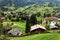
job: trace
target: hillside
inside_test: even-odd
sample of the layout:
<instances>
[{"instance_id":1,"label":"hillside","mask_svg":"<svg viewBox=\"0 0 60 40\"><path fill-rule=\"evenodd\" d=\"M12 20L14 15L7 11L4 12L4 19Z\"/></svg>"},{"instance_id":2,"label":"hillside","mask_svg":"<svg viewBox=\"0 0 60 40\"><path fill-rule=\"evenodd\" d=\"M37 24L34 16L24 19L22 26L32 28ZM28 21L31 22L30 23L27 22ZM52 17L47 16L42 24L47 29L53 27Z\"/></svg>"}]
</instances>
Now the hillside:
<instances>
[{"instance_id":1,"label":"hillside","mask_svg":"<svg viewBox=\"0 0 60 40\"><path fill-rule=\"evenodd\" d=\"M37 4L42 4L46 2L51 2L57 4L55 5L59 5L60 1L56 0L0 0L0 6L5 6L9 4L10 5L14 4L16 6L14 7L23 6L34 4L39 3Z\"/></svg>"},{"instance_id":2,"label":"hillside","mask_svg":"<svg viewBox=\"0 0 60 40\"><path fill-rule=\"evenodd\" d=\"M55 35L57 34L37 34L35 35L34 35L23 37L11 38L11 40L60 40L60 34Z\"/></svg>"},{"instance_id":3,"label":"hillside","mask_svg":"<svg viewBox=\"0 0 60 40\"><path fill-rule=\"evenodd\" d=\"M28 10L29 13L31 9L30 8L34 9L35 12L35 9L34 8L37 7L36 9L40 9L38 8L39 7L41 6L42 8L46 6L46 7L53 7L54 6L60 7L60 1L59 0L0 0L0 7L3 11L7 11L7 10L14 11L17 10L17 11L22 12L22 11L27 11ZM39 10L36 10L39 11ZM33 12L33 10L32 11ZM33 7L34 7L34 8Z\"/></svg>"}]
</instances>

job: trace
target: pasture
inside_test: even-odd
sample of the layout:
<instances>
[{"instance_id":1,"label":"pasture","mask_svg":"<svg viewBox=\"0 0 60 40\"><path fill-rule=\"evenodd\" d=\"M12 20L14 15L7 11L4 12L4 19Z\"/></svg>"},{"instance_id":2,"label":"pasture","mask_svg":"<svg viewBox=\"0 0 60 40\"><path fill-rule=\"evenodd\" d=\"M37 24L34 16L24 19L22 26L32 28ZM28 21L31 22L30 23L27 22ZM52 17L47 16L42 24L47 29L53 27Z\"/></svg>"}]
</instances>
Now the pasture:
<instances>
[{"instance_id":1,"label":"pasture","mask_svg":"<svg viewBox=\"0 0 60 40\"><path fill-rule=\"evenodd\" d=\"M14 40L60 40L60 34L54 34L50 33L52 34L48 33L50 34L38 34L29 36L21 37L12 37L9 39Z\"/></svg>"}]
</instances>

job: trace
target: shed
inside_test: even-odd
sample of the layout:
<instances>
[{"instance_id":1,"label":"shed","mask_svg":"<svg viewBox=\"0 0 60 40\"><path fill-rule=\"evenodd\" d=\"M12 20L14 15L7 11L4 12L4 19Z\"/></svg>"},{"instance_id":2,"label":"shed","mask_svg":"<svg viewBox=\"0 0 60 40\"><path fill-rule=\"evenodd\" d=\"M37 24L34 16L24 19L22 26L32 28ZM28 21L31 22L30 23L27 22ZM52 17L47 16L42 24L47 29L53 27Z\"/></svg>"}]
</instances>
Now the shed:
<instances>
[{"instance_id":1,"label":"shed","mask_svg":"<svg viewBox=\"0 0 60 40\"><path fill-rule=\"evenodd\" d=\"M22 31L20 29L16 28L11 30L7 33L10 35L15 36L19 35L18 36L22 35Z\"/></svg>"},{"instance_id":2,"label":"shed","mask_svg":"<svg viewBox=\"0 0 60 40\"><path fill-rule=\"evenodd\" d=\"M47 30L46 29L46 28L37 24L33 26L31 26L31 30L30 28L31 33L42 33Z\"/></svg>"}]
</instances>

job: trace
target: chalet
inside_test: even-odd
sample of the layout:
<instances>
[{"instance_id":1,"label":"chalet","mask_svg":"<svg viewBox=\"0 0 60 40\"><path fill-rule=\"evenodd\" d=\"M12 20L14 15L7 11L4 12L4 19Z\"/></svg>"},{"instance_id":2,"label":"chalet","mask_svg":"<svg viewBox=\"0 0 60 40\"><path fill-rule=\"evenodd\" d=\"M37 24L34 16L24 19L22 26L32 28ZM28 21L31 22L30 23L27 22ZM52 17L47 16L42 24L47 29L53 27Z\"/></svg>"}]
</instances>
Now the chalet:
<instances>
[{"instance_id":1,"label":"chalet","mask_svg":"<svg viewBox=\"0 0 60 40\"><path fill-rule=\"evenodd\" d=\"M50 21L50 27L48 28L53 29L58 29L58 26L56 26L57 23L60 19L55 17L46 17L44 21L43 20L43 24L48 24Z\"/></svg>"},{"instance_id":2,"label":"chalet","mask_svg":"<svg viewBox=\"0 0 60 40\"><path fill-rule=\"evenodd\" d=\"M37 24L33 26L32 25L30 30L31 32L32 33L42 33L46 31L46 28Z\"/></svg>"},{"instance_id":3,"label":"chalet","mask_svg":"<svg viewBox=\"0 0 60 40\"><path fill-rule=\"evenodd\" d=\"M46 17L43 22L43 24L46 24L51 21L58 21L59 18L53 17Z\"/></svg>"},{"instance_id":4,"label":"chalet","mask_svg":"<svg viewBox=\"0 0 60 40\"><path fill-rule=\"evenodd\" d=\"M18 36L22 35L22 31L20 29L16 28L11 30L7 33L10 35L14 36Z\"/></svg>"}]
</instances>

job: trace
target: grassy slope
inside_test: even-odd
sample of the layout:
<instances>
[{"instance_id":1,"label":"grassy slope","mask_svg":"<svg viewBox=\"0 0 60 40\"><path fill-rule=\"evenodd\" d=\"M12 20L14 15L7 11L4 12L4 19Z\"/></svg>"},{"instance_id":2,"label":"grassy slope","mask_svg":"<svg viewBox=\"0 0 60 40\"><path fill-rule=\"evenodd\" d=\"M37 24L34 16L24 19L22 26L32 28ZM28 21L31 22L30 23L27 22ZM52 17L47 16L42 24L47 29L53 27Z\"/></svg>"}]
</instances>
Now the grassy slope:
<instances>
[{"instance_id":1,"label":"grassy slope","mask_svg":"<svg viewBox=\"0 0 60 40\"><path fill-rule=\"evenodd\" d=\"M11 40L60 40L60 34L38 34L34 35L23 37L19 38L21 37L15 38L11 38Z\"/></svg>"},{"instance_id":2,"label":"grassy slope","mask_svg":"<svg viewBox=\"0 0 60 40\"><path fill-rule=\"evenodd\" d=\"M24 34L25 30L25 22L13 22L14 24L18 24L14 26L10 26L12 27L12 29L18 28L22 30ZM7 23L11 24L12 22L3 22L3 26L6 26L7 24Z\"/></svg>"},{"instance_id":3,"label":"grassy slope","mask_svg":"<svg viewBox=\"0 0 60 40\"><path fill-rule=\"evenodd\" d=\"M35 35L34 35L22 37L11 38L11 40L60 40L60 34L37 34ZM17 26L11 27L14 28L20 28L23 32L24 34L25 30L25 23L21 22L14 22L14 23L19 25ZM6 25L7 22L2 23L5 25ZM9 21L8 23L10 23Z\"/></svg>"}]
</instances>

